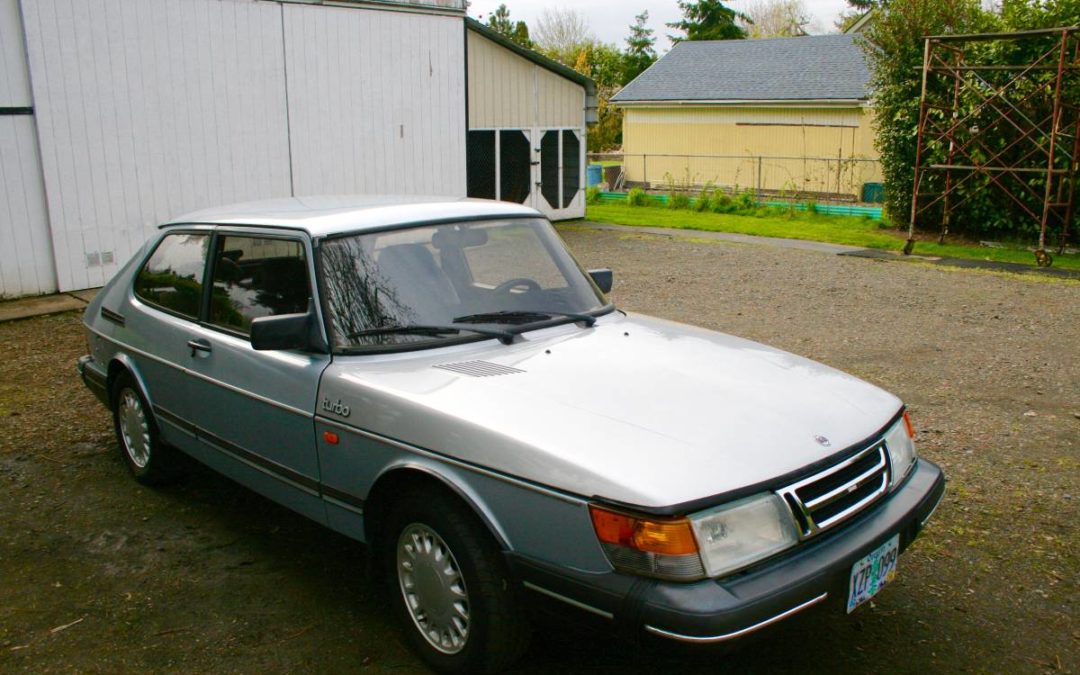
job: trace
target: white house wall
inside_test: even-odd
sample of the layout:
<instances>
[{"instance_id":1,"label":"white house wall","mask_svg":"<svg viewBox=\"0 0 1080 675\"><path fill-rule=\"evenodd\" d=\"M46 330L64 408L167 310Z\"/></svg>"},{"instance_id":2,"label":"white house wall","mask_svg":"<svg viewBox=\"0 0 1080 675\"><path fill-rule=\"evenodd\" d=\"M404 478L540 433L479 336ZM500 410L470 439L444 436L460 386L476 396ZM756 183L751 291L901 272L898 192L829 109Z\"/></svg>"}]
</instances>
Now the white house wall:
<instances>
[{"instance_id":1,"label":"white house wall","mask_svg":"<svg viewBox=\"0 0 1080 675\"><path fill-rule=\"evenodd\" d=\"M100 286L125 262L159 222L186 211L218 204L291 194L280 4L243 0L22 0L33 92L60 291Z\"/></svg>"},{"instance_id":2,"label":"white house wall","mask_svg":"<svg viewBox=\"0 0 1080 675\"><path fill-rule=\"evenodd\" d=\"M461 17L291 4L285 4L284 11L289 94L289 115L295 194L359 193L363 192L464 195L466 191L464 34Z\"/></svg>"}]
</instances>

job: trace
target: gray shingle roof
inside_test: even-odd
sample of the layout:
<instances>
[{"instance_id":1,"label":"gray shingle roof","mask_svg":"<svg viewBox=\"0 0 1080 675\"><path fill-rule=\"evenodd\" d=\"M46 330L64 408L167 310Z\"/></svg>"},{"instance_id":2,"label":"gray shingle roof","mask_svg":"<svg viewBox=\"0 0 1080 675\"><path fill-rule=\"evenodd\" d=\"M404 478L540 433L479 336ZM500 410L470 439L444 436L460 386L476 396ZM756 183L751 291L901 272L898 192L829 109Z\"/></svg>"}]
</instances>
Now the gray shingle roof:
<instances>
[{"instance_id":1,"label":"gray shingle roof","mask_svg":"<svg viewBox=\"0 0 1080 675\"><path fill-rule=\"evenodd\" d=\"M645 101L669 101L866 99L869 73L861 48L854 40L855 36L844 34L771 39L679 42L672 50L612 98L616 102Z\"/></svg>"}]
</instances>

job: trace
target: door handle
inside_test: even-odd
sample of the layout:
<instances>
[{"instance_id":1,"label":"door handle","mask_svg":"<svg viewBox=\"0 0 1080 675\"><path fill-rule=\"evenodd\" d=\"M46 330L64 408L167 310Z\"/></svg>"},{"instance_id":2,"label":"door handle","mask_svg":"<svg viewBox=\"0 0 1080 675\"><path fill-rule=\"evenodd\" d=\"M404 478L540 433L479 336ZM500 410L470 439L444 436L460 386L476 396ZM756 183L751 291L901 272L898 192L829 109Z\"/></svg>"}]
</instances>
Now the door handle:
<instances>
[{"instance_id":1,"label":"door handle","mask_svg":"<svg viewBox=\"0 0 1080 675\"><path fill-rule=\"evenodd\" d=\"M208 354L212 352L212 346L207 340L200 338L187 341L187 345L191 350L191 356L195 357L197 352L202 352Z\"/></svg>"}]
</instances>

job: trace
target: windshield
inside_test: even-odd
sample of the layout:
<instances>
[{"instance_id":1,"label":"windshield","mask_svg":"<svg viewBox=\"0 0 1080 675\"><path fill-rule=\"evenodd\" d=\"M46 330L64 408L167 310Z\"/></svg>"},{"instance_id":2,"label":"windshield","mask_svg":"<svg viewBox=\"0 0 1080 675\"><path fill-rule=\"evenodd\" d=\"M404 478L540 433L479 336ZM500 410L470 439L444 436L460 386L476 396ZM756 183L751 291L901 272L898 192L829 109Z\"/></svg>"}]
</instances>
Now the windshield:
<instances>
[{"instance_id":1,"label":"windshield","mask_svg":"<svg viewBox=\"0 0 1080 675\"><path fill-rule=\"evenodd\" d=\"M321 267L333 342L336 350L382 346L435 344L460 337L505 337L527 325L555 320L575 321L606 306L606 301L573 259L547 220L536 218L425 226L330 239L320 247Z\"/></svg>"}]
</instances>

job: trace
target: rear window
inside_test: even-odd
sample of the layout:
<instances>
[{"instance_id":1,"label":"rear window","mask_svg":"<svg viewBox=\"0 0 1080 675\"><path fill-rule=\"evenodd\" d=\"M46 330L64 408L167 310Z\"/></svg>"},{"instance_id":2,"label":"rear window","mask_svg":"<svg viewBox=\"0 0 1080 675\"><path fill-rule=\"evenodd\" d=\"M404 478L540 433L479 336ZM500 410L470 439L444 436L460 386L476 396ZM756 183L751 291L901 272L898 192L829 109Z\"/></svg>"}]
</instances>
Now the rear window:
<instances>
[{"instance_id":1,"label":"rear window","mask_svg":"<svg viewBox=\"0 0 1080 675\"><path fill-rule=\"evenodd\" d=\"M183 316L194 319L198 317L203 288L203 279L210 236L206 234L178 233L165 236L137 275L134 286L136 296L148 303Z\"/></svg>"}]
</instances>

